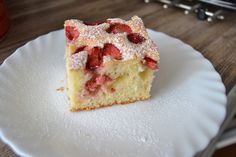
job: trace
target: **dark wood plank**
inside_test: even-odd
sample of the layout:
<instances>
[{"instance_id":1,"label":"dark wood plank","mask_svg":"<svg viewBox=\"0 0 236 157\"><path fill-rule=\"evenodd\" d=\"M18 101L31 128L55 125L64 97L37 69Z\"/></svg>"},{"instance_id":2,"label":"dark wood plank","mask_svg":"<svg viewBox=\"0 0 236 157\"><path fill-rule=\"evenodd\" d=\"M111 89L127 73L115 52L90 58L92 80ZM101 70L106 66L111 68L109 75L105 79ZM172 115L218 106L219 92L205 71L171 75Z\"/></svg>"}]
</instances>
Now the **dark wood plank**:
<instances>
[{"instance_id":1,"label":"dark wood plank","mask_svg":"<svg viewBox=\"0 0 236 157\"><path fill-rule=\"evenodd\" d=\"M226 148L222 148L222 149L216 151L212 157L224 157L222 156L229 157L235 157L236 151L236 144L234 144Z\"/></svg>"}]
</instances>

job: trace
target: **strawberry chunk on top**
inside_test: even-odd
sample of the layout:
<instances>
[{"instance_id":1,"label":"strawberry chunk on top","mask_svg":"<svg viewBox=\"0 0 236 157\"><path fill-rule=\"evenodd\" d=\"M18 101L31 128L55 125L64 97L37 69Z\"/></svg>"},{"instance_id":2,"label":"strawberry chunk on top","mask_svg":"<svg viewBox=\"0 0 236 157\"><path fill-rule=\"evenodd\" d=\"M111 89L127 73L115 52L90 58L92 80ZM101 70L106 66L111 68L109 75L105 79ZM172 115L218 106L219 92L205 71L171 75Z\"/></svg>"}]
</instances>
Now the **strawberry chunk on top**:
<instances>
[{"instance_id":1,"label":"strawberry chunk on top","mask_svg":"<svg viewBox=\"0 0 236 157\"><path fill-rule=\"evenodd\" d=\"M128 40L133 43L138 44L140 44L146 40L145 38L138 33L131 33L127 35Z\"/></svg>"},{"instance_id":2,"label":"strawberry chunk on top","mask_svg":"<svg viewBox=\"0 0 236 157\"><path fill-rule=\"evenodd\" d=\"M120 23L112 23L108 29L106 31L109 33L114 33L115 34L120 33L124 33L124 32L128 33L132 33L132 30L131 29L128 25Z\"/></svg>"},{"instance_id":3,"label":"strawberry chunk on top","mask_svg":"<svg viewBox=\"0 0 236 157\"><path fill-rule=\"evenodd\" d=\"M107 42L104 46L103 51L103 55L105 56L109 55L113 57L115 59L120 60L122 56L121 55L120 51L117 47L112 44L108 43Z\"/></svg>"},{"instance_id":4,"label":"strawberry chunk on top","mask_svg":"<svg viewBox=\"0 0 236 157\"><path fill-rule=\"evenodd\" d=\"M102 48L98 47L95 47L93 48L88 51L88 57L87 61L86 68L90 70L94 70L99 67L102 63Z\"/></svg>"},{"instance_id":5,"label":"strawberry chunk on top","mask_svg":"<svg viewBox=\"0 0 236 157\"><path fill-rule=\"evenodd\" d=\"M153 70L157 69L157 61L154 60L146 56L145 58L144 56L144 65Z\"/></svg>"},{"instance_id":6,"label":"strawberry chunk on top","mask_svg":"<svg viewBox=\"0 0 236 157\"><path fill-rule=\"evenodd\" d=\"M71 41L78 38L80 34L76 28L77 27L70 26L66 26L65 29L66 36L69 41Z\"/></svg>"}]
</instances>

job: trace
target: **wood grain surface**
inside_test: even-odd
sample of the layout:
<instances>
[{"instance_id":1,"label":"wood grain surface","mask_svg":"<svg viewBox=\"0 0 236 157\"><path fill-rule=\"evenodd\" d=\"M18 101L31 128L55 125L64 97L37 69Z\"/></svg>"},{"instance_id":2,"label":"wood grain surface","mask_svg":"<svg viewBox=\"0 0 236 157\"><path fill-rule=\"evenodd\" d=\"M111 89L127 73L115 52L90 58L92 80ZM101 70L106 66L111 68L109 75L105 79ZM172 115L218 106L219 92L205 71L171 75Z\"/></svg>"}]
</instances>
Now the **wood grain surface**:
<instances>
[{"instance_id":1,"label":"wood grain surface","mask_svg":"<svg viewBox=\"0 0 236 157\"><path fill-rule=\"evenodd\" d=\"M146 4L141 0L65 0L56 0L52 1L44 0L7 0L7 6L10 14L11 24L10 30L4 40L0 42L0 64L19 47L23 45L27 42L43 34L63 28L63 23L65 19L74 18L78 18L87 21L101 21L107 18L114 17L119 17L127 19L134 15L140 16L144 21L146 27L159 31L180 39L202 53L206 58L210 60L221 76L228 92L236 82L236 12L225 12L225 21L209 23L205 21L201 21L197 20L195 15L185 15L183 11L175 8L163 9L162 5L158 3L152 3ZM16 157L16 155L4 144L0 140L0 157Z\"/></svg>"}]
</instances>

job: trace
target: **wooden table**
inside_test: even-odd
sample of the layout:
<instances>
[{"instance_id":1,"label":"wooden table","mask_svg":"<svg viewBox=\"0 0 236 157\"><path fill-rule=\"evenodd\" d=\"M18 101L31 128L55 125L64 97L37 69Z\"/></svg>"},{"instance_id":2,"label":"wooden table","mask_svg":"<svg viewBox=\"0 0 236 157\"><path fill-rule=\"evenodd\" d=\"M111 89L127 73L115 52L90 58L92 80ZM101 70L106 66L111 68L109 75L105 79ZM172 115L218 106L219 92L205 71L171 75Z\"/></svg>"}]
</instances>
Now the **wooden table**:
<instances>
[{"instance_id":1,"label":"wooden table","mask_svg":"<svg viewBox=\"0 0 236 157\"><path fill-rule=\"evenodd\" d=\"M226 13L226 19L222 22L209 23L204 21L200 21L196 19L195 15L186 15L180 10L173 8L165 9L158 3L152 3L146 4L141 0L82 0L78 1L72 0L57 0L53 1L41 0L8 0L7 3L9 9L11 22L11 27L5 39L0 44L0 64L19 47L38 36L49 32L55 30L63 28L63 20L70 18L77 18L88 21L100 21L110 17L119 17L127 19L133 15L137 15L143 18L146 27L151 28L155 30L160 31L182 40L202 53L206 58L210 60L216 69L220 74L226 87L228 93L236 82L236 13ZM13 157L17 156L4 144L0 140L0 157ZM224 153L228 153L224 149Z\"/></svg>"}]
</instances>

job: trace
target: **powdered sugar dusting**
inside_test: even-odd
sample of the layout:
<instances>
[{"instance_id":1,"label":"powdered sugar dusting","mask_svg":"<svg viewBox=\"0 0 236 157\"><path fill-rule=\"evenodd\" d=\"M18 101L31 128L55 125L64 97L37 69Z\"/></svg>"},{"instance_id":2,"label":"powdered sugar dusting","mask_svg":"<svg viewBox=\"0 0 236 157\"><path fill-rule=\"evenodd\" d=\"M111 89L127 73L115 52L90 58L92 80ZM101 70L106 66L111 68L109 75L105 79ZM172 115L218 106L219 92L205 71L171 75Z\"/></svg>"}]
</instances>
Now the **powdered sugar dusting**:
<instances>
[{"instance_id":1,"label":"powdered sugar dusting","mask_svg":"<svg viewBox=\"0 0 236 157\"><path fill-rule=\"evenodd\" d=\"M154 42L150 39L145 40L142 44L136 44L129 42L127 38L122 34L121 34L114 40L117 41L112 43L121 51L121 52L123 59L123 60L127 60L132 59L135 57L137 57L143 59L145 55L149 56L149 57L153 58L158 61L159 61L159 56L157 53L153 53L153 52L157 52L157 48Z\"/></svg>"},{"instance_id":2,"label":"powdered sugar dusting","mask_svg":"<svg viewBox=\"0 0 236 157\"><path fill-rule=\"evenodd\" d=\"M111 61L112 58L109 56L103 56L103 63L105 63Z\"/></svg>"},{"instance_id":3,"label":"powdered sugar dusting","mask_svg":"<svg viewBox=\"0 0 236 157\"><path fill-rule=\"evenodd\" d=\"M120 23L125 24L127 22L125 20L118 18L110 18L106 20L111 23Z\"/></svg>"},{"instance_id":4,"label":"powdered sugar dusting","mask_svg":"<svg viewBox=\"0 0 236 157\"><path fill-rule=\"evenodd\" d=\"M69 59L70 59L69 64L70 62L70 68L73 69L77 69L85 67L87 59L87 51L81 51L81 52L71 55Z\"/></svg>"},{"instance_id":5,"label":"powdered sugar dusting","mask_svg":"<svg viewBox=\"0 0 236 157\"><path fill-rule=\"evenodd\" d=\"M133 32L139 33L146 38L148 38L148 34L147 33L143 22L142 19L137 16L133 16L130 21L127 22L128 24L132 29L133 30L135 31Z\"/></svg>"},{"instance_id":6,"label":"powdered sugar dusting","mask_svg":"<svg viewBox=\"0 0 236 157\"><path fill-rule=\"evenodd\" d=\"M156 44L147 36L147 33L142 21L139 17L135 16L129 21L126 21L118 18L108 19L108 23L106 22L98 25L92 26L85 25L82 21L76 20L67 20L64 25L69 25L74 26L77 28L80 33L80 35L76 42L78 45L76 46L86 45L91 48L97 46L103 48L104 44L106 43L110 43L116 46L120 51L122 55L122 60L128 60L132 59L136 57L141 58L141 59L146 55L154 59L155 60L159 61L159 56ZM139 44L135 44L131 42L127 39L127 33L121 33L115 34L106 32L110 25L109 23L124 23L130 26L133 32L135 32L139 33L147 39L144 42Z\"/></svg>"}]
</instances>

